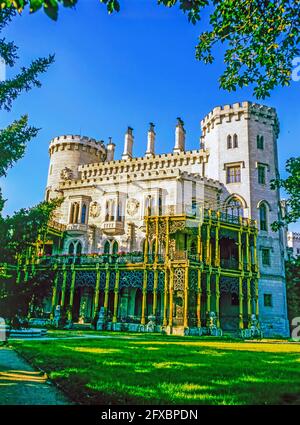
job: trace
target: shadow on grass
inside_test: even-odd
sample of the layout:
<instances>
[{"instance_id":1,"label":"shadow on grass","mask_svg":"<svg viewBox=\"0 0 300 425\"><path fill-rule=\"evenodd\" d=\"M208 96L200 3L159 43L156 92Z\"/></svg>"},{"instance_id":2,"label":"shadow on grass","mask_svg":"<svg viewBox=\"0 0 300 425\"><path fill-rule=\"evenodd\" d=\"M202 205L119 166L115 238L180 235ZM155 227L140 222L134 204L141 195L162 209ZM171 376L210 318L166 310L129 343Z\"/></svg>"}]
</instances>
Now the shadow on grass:
<instances>
[{"instance_id":1,"label":"shadow on grass","mask_svg":"<svg viewBox=\"0 0 300 425\"><path fill-rule=\"evenodd\" d=\"M289 404L299 404L300 394L300 348L287 344L282 345L268 344L255 344L239 342L197 340L174 338L155 337L136 340L116 338L110 339L46 341L42 342L28 341L20 341L14 344L32 363L44 369L52 380L58 382L75 402L86 404Z\"/></svg>"}]
</instances>

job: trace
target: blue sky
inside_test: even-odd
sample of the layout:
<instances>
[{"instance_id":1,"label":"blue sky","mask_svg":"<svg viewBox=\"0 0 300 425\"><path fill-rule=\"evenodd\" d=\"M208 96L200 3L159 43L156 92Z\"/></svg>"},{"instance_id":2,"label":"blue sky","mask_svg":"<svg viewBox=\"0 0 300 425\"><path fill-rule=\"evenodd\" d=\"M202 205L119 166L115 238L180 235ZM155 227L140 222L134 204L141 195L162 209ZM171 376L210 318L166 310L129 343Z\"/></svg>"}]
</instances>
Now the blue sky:
<instances>
[{"instance_id":1,"label":"blue sky","mask_svg":"<svg viewBox=\"0 0 300 425\"><path fill-rule=\"evenodd\" d=\"M217 53L217 61L212 65L206 65L195 60L195 45L203 24L191 25L181 11L157 6L155 0L121 0L122 11L109 17L104 6L96 0L80 0L75 10L61 9L58 21L53 23L42 11L30 16L26 13L16 19L5 31L6 39L14 40L19 49L18 67L29 64L31 59L55 52L56 62L42 78L42 88L22 94L15 102L11 113L1 112L1 128L25 113L29 114L31 124L41 128L38 137L29 144L24 158L18 162L0 182L7 202L4 212L9 214L22 207L32 206L43 199L48 169L48 142L55 136L69 133L86 135L107 141L110 135L117 145L117 156L121 155L125 131L128 125L134 128L135 141L134 154L140 156L145 153L148 123L152 120L156 125L157 141L156 148L159 153L171 151L173 147L176 116L182 116L187 132L187 148L199 148L200 121L214 106L245 100L254 100L251 88L229 93L219 89L218 78L224 68L221 49ZM280 119L281 130L278 144L281 176L285 177L284 164L289 157L300 155L299 135L300 131L300 81L287 88L278 88L263 103L276 108ZM300 231L300 224L295 224L290 228ZM8 76L13 75L18 68L8 71Z\"/></svg>"}]
</instances>

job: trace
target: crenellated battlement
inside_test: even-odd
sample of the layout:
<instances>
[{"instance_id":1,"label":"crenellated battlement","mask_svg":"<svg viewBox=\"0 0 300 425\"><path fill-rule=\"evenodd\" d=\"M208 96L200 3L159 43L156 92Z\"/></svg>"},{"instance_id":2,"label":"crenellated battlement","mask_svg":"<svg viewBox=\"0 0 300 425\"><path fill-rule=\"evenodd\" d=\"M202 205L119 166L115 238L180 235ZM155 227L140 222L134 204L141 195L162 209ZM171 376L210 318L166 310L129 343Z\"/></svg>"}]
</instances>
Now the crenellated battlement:
<instances>
[{"instance_id":1,"label":"crenellated battlement","mask_svg":"<svg viewBox=\"0 0 300 425\"><path fill-rule=\"evenodd\" d=\"M49 153L51 156L54 152L66 150L78 150L80 149L84 151L88 151L99 157L100 160L104 160L106 157L106 148L103 141L97 141L96 139L85 136L75 135L63 135L54 138L50 141L49 148Z\"/></svg>"},{"instance_id":2,"label":"crenellated battlement","mask_svg":"<svg viewBox=\"0 0 300 425\"><path fill-rule=\"evenodd\" d=\"M213 129L215 125L219 125L224 122L228 122L253 119L264 123L272 125L277 137L279 132L279 124L275 108L270 107L262 105L248 101L240 102L232 104L228 104L221 106L216 107L208 114L204 118L201 122L201 126L203 135Z\"/></svg>"}]
</instances>

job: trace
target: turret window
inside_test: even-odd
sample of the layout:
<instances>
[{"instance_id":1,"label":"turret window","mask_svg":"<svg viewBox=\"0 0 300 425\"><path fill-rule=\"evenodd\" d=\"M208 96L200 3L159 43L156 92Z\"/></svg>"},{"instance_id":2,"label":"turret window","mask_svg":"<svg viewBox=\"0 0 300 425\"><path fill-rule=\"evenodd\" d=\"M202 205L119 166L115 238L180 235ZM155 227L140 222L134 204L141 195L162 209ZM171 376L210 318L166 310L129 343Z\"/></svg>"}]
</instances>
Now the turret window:
<instances>
[{"instance_id":1,"label":"turret window","mask_svg":"<svg viewBox=\"0 0 300 425\"><path fill-rule=\"evenodd\" d=\"M232 139L231 135L228 135L227 138L227 149L231 149L232 147Z\"/></svg>"},{"instance_id":2,"label":"turret window","mask_svg":"<svg viewBox=\"0 0 300 425\"><path fill-rule=\"evenodd\" d=\"M266 172L266 167L263 165L258 165L257 169L258 171L258 183L261 184L266 184L266 175L265 170Z\"/></svg>"},{"instance_id":3,"label":"turret window","mask_svg":"<svg viewBox=\"0 0 300 425\"><path fill-rule=\"evenodd\" d=\"M264 148L264 137L259 135L257 135L257 148L263 150Z\"/></svg>"},{"instance_id":4,"label":"turret window","mask_svg":"<svg viewBox=\"0 0 300 425\"><path fill-rule=\"evenodd\" d=\"M238 136L235 134L234 133L233 140L233 148L238 148Z\"/></svg>"},{"instance_id":5,"label":"turret window","mask_svg":"<svg viewBox=\"0 0 300 425\"><path fill-rule=\"evenodd\" d=\"M227 149L238 148L238 138L237 134L232 135L234 136L228 135L227 138Z\"/></svg>"},{"instance_id":6,"label":"turret window","mask_svg":"<svg viewBox=\"0 0 300 425\"><path fill-rule=\"evenodd\" d=\"M262 203L259 208L260 227L260 230L265 231L267 231L267 207L265 203Z\"/></svg>"}]
</instances>

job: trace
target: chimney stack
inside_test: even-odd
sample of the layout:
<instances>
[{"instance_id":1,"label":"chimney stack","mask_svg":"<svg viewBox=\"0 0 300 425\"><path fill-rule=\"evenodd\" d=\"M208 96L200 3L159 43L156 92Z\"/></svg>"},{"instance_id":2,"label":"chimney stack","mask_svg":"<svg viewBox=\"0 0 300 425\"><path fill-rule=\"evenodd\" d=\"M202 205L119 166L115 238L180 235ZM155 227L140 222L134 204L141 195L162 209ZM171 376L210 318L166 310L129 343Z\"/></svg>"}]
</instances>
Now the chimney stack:
<instances>
[{"instance_id":1,"label":"chimney stack","mask_svg":"<svg viewBox=\"0 0 300 425\"><path fill-rule=\"evenodd\" d=\"M177 119L177 123L175 133L175 146L173 150L173 153L180 153L185 151L185 135L186 133L184 127L184 123L181 118L178 117Z\"/></svg>"},{"instance_id":2,"label":"chimney stack","mask_svg":"<svg viewBox=\"0 0 300 425\"><path fill-rule=\"evenodd\" d=\"M122 156L122 160L127 160L132 158L133 143L134 139L133 134L133 129L130 127L129 126L125 135L124 151Z\"/></svg>"},{"instance_id":3,"label":"chimney stack","mask_svg":"<svg viewBox=\"0 0 300 425\"><path fill-rule=\"evenodd\" d=\"M155 156L155 138L156 134L154 130L154 125L151 121L150 126L148 132L147 146L146 157L151 157Z\"/></svg>"},{"instance_id":4,"label":"chimney stack","mask_svg":"<svg viewBox=\"0 0 300 425\"><path fill-rule=\"evenodd\" d=\"M110 136L109 138L109 143L107 145L107 162L114 161L115 147L117 146L112 142L112 138Z\"/></svg>"}]
</instances>

